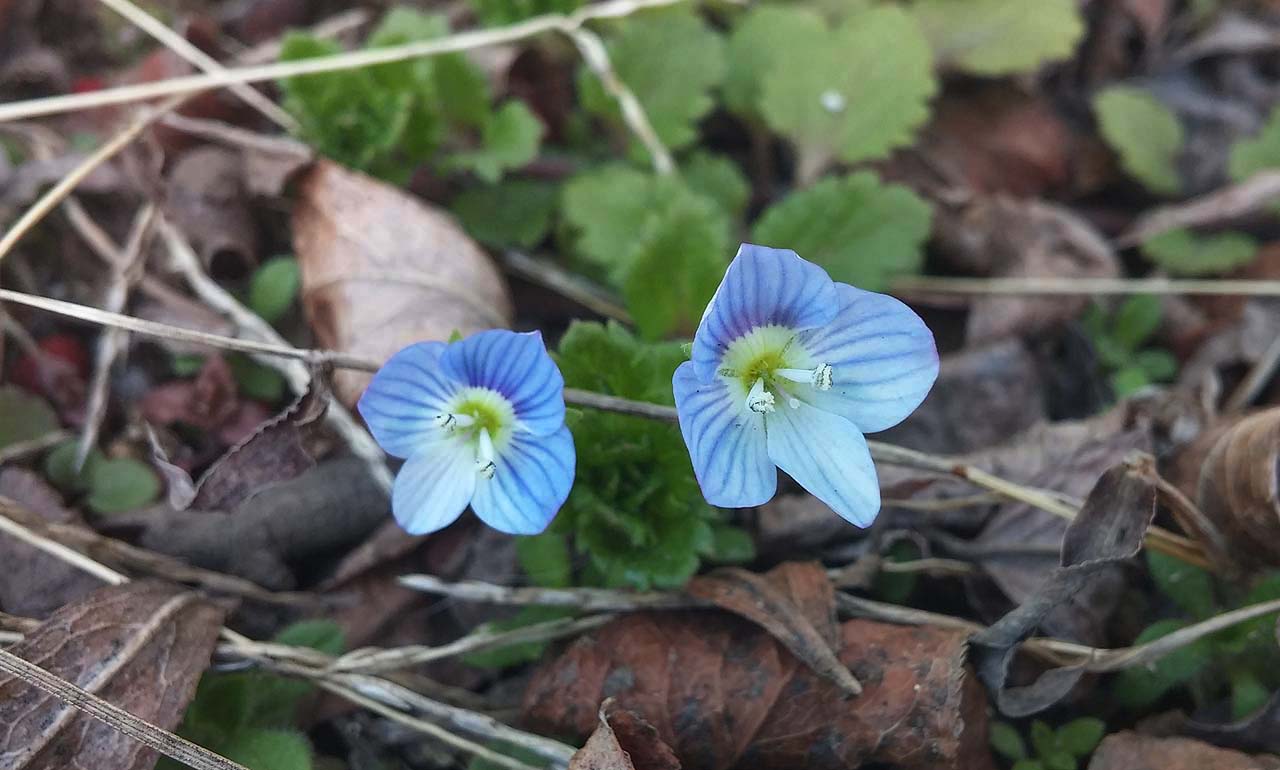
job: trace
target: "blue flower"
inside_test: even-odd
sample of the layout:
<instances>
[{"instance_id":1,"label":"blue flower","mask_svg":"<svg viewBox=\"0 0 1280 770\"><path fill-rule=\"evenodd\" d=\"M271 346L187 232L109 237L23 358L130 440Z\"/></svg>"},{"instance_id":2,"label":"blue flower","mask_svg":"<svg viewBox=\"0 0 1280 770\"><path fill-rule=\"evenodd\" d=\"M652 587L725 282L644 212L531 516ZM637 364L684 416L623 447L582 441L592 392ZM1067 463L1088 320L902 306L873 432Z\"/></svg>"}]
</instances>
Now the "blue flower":
<instances>
[{"instance_id":1,"label":"blue flower","mask_svg":"<svg viewBox=\"0 0 1280 770\"><path fill-rule=\"evenodd\" d=\"M880 508L879 485L864 433L884 430L900 422L922 402L937 377L938 358L932 334L920 318L899 300L832 281L825 271L790 251L743 244L706 310L694 338L691 360L679 365L672 383L681 430L705 498L720 507L751 507L768 501L777 489L776 465L849 522L867 527Z\"/></svg>"},{"instance_id":2,"label":"blue flower","mask_svg":"<svg viewBox=\"0 0 1280 770\"><path fill-rule=\"evenodd\" d=\"M388 454L407 459L395 480L391 504L398 523L411 534L434 532L454 522L469 504L482 521L501 532L525 535L543 532L567 497L576 471L574 445L565 421L564 380L546 350L540 334L491 329L455 343L425 342L402 349L377 372L357 405L378 443Z\"/></svg>"}]
</instances>

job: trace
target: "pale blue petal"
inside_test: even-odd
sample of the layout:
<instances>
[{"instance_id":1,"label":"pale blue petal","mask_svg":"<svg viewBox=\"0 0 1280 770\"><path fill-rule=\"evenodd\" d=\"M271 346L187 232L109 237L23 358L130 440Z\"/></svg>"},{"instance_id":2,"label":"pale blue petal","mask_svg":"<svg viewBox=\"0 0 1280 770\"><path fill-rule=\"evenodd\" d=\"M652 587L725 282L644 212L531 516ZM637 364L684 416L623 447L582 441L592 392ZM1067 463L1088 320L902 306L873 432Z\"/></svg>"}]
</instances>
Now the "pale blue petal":
<instances>
[{"instance_id":1,"label":"pale blue petal","mask_svg":"<svg viewBox=\"0 0 1280 770\"><path fill-rule=\"evenodd\" d=\"M716 377L713 382L704 384L697 379L692 362L684 362L677 368L673 380L673 390L682 434L690 455L698 482L707 501L713 505L729 508L756 506L768 501L776 492L777 472L768 455L762 418L745 407L745 396L735 393L724 378Z\"/></svg>"},{"instance_id":2,"label":"pale blue petal","mask_svg":"<svg viewBox=\"0 0 1280 770\"><path fill-rule=\"evenodd\" d=\"M474 335L450 346L443 356L443 366L458 379L470 385L488 388L500 393L512 403L517 417L533 435L548 435L556 432L564 423L563 377L547 352L540 332L518 333L505 330L488 330Z\"/></svg>"},{"instance_id":3,"label":"pale blue petal","mask_svg":"<svg viewBox=\"0 0 1280 770\"><path fill-rule=\"evenodd\" d=\"M777 410L767 416L767 441L769 458L798 483L844 518L857 526L866 527L875 519L880 507L879 484L866 441L861 432L848 420L801 403L796 408L779 404Z\"/></svg>"},{"instance_id":4,"label":"pale blue petal","mask_svg":"<svg viewBox=\"0 0 1280 770\"><path fill-rule=\"evenodd\" d=\"M395 479L392 498L393 512L398 523L408 533L418 535L436 531L450 524L458 518L471 500L475 489L477 476L474 451L461 436L442 436L438 430L436 440L421 447L405 462Z\"/></svg>"},{"instance_id":5,"label":"pale blue petal","mask_svg":"<svg viewBox=\"0 0 1280 770\"><path fill-rule=\"evenodd\" d=\"M358 402L358 409L378 443L387 453L400 458L410 457L424 444L434 440L439 431L432 422L443 410L443 405L462 386L441 368L441 357L447 345L440 342L424 342L409 346L396 353L375 375Z\"/></svg>"},{"instance_id":6,"label":"pale blue petal","mask_svg":"<svg viewBox=\"0 0 1280 770\"><path fill-rule=\"evenodd\" d=\"M742 244L705 312L694 339L691 357L699 380L707 384L714 378L725 350L730 343L758 326L779 325L795 330L812 328L828 323L836 314L838 302L834 283L822 268L799 257L794 251Z\"/></svg>"},{"instance_id":7,"label":"pale blue petal","mask_svg":"<svg viewBox=\"0 0 1280 770\"><path fill-rule=\"evenodd\" d=\"M495 459L496 471L491 479L478 478L471 505L476 515L490 527L509 534L528 535L540 533L546 528L568 496L574 480L576 459L572 437L566 425L549 436L535 436L525 433L516 433Z\"/></svg>"},{"instance_id":8,"label":"pale blue petal","mask_svg":"<svg viewBox=\"0 0 1280 770\"><path fill-rule=\"evenodd\" d=\"M792 390L796 395L819 409L845 417L866 434L895 426L916 409L929 392L938 375L939 360L932 334L921 318L907 306L893 297L861 290L845 284L838 284L840 311L830 324L800 334L798 341L815 361L832 365L833 384L831 390L823 391L801 385Z\"/></svg>"}]
</instances>

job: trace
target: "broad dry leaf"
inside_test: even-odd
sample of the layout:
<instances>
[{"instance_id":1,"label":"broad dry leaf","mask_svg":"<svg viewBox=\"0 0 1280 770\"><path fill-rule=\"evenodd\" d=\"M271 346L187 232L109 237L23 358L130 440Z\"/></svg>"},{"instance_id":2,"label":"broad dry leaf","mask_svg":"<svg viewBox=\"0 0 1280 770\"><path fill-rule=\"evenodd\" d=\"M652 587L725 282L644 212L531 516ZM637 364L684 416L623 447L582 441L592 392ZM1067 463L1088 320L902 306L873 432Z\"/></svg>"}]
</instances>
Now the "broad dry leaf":
<instances>
[{"instance_id":1,"label":"broad dry leaf","mask_svg":"<svg viewBox=\"0 0 1280 770\"><path fill-rule=\"evenodd\" d=\"M1191 739L1175 737L1154 737L1124 730L1105 738L1093 755L1087 770L1209 770L1275 770L1280 767L1280 758L1268 755L1251 756L1240 752L1219 748Z\"/></svg>"},{"instance_id":2,"label":"broad dry leaf","mask_svg":"<svg viewBox=\"0 0 1280 770\"><path fill-rule=\"evenodd\" d=\"M617 708L610 698L600 708L598 725L585 744L570 760L569 770L680 770L681 764L666 744L662 742L653 726L632 712Z\"/></svg>"},{"instance_id":3,"label":"broad dry leaf","mask_svg":"<svg viewBox=\"0 0 1280 770\"><path fill-rule=\"evenodd\" d=\"M105 588L62 608L8 651L163 729L172 730L177 726L209 661L225 613L191 592L159 582L147 581ZM155 764L156 752L17 678L0 675L0 769L9 770L63 770L67 768L92 768L96 770L146 770Z\"/></svg>"},{"instance_id":4,"label":"broad dry leaf","mask_svg":"<svg viewBox=\"0 0 1280 770\"><path fill-rule=\"evenodd\" d=\"M300 196L293 215L293 240L301 271L304 306L321 346L383 361L408 344L426 340L446 340L456 331L465 336L484 329L510 326L511 305L503 279L485 253L448 215L397 189L322 159L300 180ZM349 406L357 400L371 376L367 373L343 370L335 376L335 389L341 401Z\"/></svg>"},{"instance_id":5,"label":"broad dry leaf","mask_svg":"<svg viewBox=\"0 0 1280 770\"><path fill-rule=\"evenodd\" d=\"M1252 566L1279 566L1280 562L1280 483L1276 470L1280 465L1280 408L1273 408L1243 419L1220 436L1207 456L1201 469L1197 496L1200 507L1226 538L1233 556L1240 563Z\"/></svg>"},{"instance_id":6,"label":"broad dry leaf","mask_svg":"<svg viewBox=\"0 0 1280 770\"><path fill-rule=\"evenodd\" d=\"M4 566L4 577L0 581L0 610L17 616L42 618L68 602L81 598L99 586L100 581L66 562L9 535L0 535L0 561ZM37 527L44 524L84 524L79 514L65 507L61 498L38 473L19 467L0 468L0 496L16 503L16 507L6 505L4 514L25 524Z\"/></svg>"}]
</instances>

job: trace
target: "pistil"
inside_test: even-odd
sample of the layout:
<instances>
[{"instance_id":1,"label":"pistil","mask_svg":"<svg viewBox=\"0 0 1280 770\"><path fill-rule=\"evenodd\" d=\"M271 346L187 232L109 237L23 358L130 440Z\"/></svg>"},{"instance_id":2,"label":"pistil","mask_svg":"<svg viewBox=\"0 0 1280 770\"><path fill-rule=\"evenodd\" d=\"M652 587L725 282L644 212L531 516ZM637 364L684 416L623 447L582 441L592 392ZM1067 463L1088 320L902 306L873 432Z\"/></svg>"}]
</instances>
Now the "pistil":
<instances>
[{"instance_id":1,"label":"pistil","mask_svg":"<svg viewBox=\"0 0 1280 770\"><path fill-rule=\"evenodd\" d=\"M749 409L759 414L772 413L775 409L775 398L773 394L765 389L764 378L758 378L753 385L747 395L746 404Z\"/></svg>"}]
</instances>

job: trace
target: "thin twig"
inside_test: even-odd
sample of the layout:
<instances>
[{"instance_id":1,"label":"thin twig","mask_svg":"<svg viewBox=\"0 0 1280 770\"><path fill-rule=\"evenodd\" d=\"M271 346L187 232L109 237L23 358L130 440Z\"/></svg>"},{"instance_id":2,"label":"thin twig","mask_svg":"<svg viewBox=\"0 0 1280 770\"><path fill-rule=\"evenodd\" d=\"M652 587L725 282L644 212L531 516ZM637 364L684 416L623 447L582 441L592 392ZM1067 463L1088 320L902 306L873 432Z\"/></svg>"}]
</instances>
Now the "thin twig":
<instances>
[{"instance_id":1,"label":"thin twig","mask_svg":"<svg viewBox=\"0 0 1280 770\"><path fill-rule=\"evenodd\" d=\"M1133 226L1116 240L1120 247L1134 246L1155 235L1175 229L1204 226L1231 220L1259 211L1280 197L1280 171L1261 171L1245 181L1217 190L1195 199L1158 208L1141 216Z\"/></svg>"},{"instance_id":2,"label":"thin twig","mask_svg":"<svg viewBox=\"0 0 1280 770\"><path fill-rule=\"evenodd\" d=\"M499 253L502 264L509 272L553 291L602 316L630 325L634 322L626 309L616 300L599 287L587 281L579 275L566 270L553 262L512 250L507 250Z\"/></svg>"},{"instance_id":3,"label":"thin twig","mask_svg":"<svg viewBox=\"0 0 1280 770\"><path fill-rule=\"evenodd\" d=\"M7 497L0 496L0 531L10 535L111 585L119 585L128 582L128 577L112 569L59 542L34 531L8 515L11 509L21 507Z\"/></svg>"},{"instance_id":4,"label":"thin twig","mask_svg":"<svg viewBox=\"0 0 1280 770\"><path fill-rule=\"evenodd\" d=\"M671 592L639 592L609 589L589 588L560 589L537 587L510 587L476 581L446 582L433 575L423 574L402 575L397 582L411 589L462 600L507 605L525 606L530 605L568 607L588 612L615 612L651 609L676 609L714 606L709 602L683 594Z\"/></svg>"},{"instance_id":5,"label":"thin twig","mask_svg":"<svg viewBox=\"0 0 1280 770\"><path fill-rule=\"evenodd\" d=\"M1280 296L1280 280L1133 278L1118 278L1002 277L902 276L893 280L894 293L949 293L973 295L1128 295L1140 294L1167 295Z\"/></svg>"}]
</instances>

